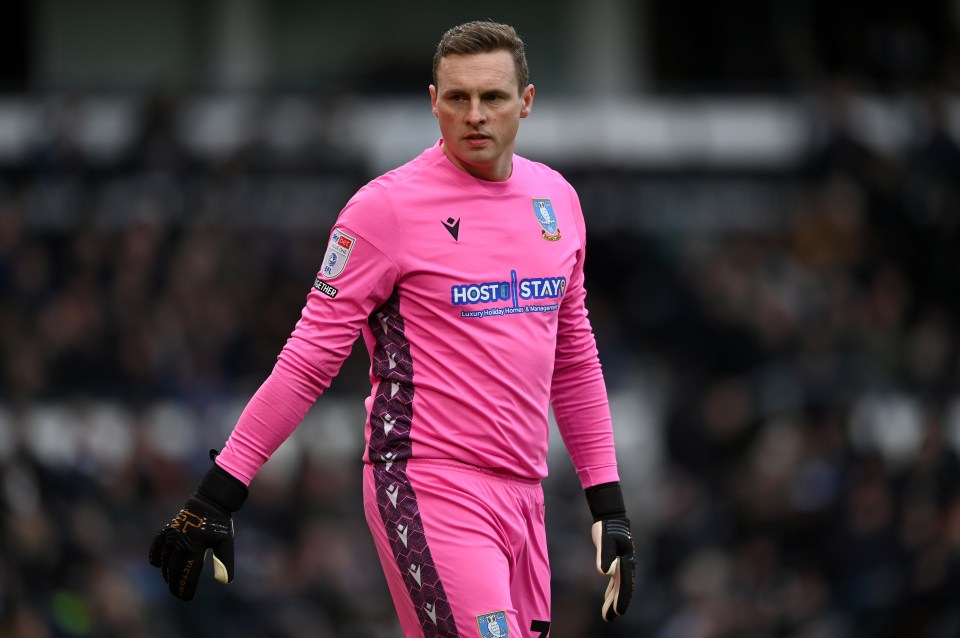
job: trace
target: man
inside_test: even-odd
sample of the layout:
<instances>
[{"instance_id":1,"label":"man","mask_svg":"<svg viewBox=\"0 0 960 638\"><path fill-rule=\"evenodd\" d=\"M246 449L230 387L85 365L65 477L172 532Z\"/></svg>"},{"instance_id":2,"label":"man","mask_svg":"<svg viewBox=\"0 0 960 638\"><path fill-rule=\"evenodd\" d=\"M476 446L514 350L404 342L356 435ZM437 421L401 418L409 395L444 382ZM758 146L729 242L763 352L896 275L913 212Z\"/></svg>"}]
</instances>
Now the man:
<instances>
[{"instance_id":1,"label":"man","mask_svg":"<svg viewBox=\"0 0 960 638\"><path fill-rule=\"evenodd\" d=\"M155 537L149 561L160 568L174 595L188 601L194 594L206 549L213 549L215 578L228 583L233 575L233 512L241 508L254 475L298 424L335 375L361 332L371 360L364 457L364 499L367 518L405 636L548 636L550 624L550 587L541 479L545 478L550 404L583 486L592 516L598 569L610 579L601 612L605 622L623 614L633 593L635 554L619 484L609 407L593 334L587 317L583 279L585 228L577 194L557 172L513 154L520 121L530 114L534 96L522 41L510 26L480 20L450 29L438 44L429 94L442 139L410 162L370 182L350 200L340 214L301 317L269 377L251 399L214 464L176 518Z\"/></svg>"}]
</instances>

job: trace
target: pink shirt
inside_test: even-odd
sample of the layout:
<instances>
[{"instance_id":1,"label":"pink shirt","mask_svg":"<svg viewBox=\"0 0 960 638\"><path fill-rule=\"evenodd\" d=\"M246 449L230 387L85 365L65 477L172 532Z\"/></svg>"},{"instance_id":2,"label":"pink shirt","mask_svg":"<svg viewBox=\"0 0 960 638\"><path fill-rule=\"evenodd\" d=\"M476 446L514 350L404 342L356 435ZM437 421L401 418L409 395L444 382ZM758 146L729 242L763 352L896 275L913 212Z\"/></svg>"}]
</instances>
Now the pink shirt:
<instances>
[{"instance_id":1,"label":"pink shirt","mask_svg":"<svg viewBox=\"0 0 960 638\"><path fill-rule=\"evenodd\" d=\"M269 377L250 400L218 459L220 466L247 483L298 424L335 375L361 332L371 359L371 395L364 401L367 409L365 462L395 463L417 458L450 460L537 480L547 475L548 410L551 403L562 436L584 487L618 479L610 414L594 337L587 315L583 279L585 226L575 190L555 170L515 155L512 176L504 182L481 181L458 169L445 157L439 142L405 165L370 182L349 201L338 218L313 289L309 293L301 317Z\"/></svg>"}]
</instances>

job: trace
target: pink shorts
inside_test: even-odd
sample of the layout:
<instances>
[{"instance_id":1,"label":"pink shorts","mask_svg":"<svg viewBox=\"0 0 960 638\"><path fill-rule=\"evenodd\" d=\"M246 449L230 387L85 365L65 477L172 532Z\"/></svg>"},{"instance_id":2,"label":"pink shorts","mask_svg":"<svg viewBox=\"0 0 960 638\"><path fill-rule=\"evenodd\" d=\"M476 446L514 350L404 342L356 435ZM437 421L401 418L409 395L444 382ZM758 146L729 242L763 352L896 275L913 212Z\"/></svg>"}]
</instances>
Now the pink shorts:
<instances>
[{"instance_id":1,"label":"pink shorts","mask_svg":"<svg viewBox=\"0 0 960 638\"><path fill-rule=\"evenodd\" d=\"M364 471L364 501L366 515L405 637L445 638L457 636L475 638L546 638L549 631L550 607L550 577L544 521L544 499L540 483L498 475L454 462L417 460L365 465Z\"/></svg>"}]
</instances>

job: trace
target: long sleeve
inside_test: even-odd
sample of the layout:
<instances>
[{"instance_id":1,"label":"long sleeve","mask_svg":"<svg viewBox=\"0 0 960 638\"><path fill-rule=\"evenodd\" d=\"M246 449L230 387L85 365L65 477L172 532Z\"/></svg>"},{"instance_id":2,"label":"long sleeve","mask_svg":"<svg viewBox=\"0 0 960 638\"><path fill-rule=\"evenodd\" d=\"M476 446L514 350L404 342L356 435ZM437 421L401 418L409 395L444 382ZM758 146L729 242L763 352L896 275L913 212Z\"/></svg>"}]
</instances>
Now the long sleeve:
<instances>
[{"instance_id":1,"label":"long sleeve","mask_svg":"<svg viewBox=\"0 0 960 638\"><path fill-rule=\"evenodd\" d=\"M614 438L607 394L595 340L585 304L586 293L583 271L586 241L586 233L578 199L571 187L571 196L578 223L577 231L581 246L575 270L559 310L559 318L555 365L551 388L551 402L560 433L584 488L601 483L619 480L615 453Z\"/></svg>"},{"instance_id":2,"label":"long sleeve","mask_svg":"<svg viewBox=\"0 0 960 638\"><path fill-rule=\"evenodd\" d=\"M361 205L353 204L346 207L332 233L323 265L307 298L301 317L279 356L274 369L247 404L217 460L219 465L248 484L266 461L293 432L311 407L335 377L371 313L389 296L397 274L395 266L376 246L345 224Z\"/></svg>"}]
</instances>

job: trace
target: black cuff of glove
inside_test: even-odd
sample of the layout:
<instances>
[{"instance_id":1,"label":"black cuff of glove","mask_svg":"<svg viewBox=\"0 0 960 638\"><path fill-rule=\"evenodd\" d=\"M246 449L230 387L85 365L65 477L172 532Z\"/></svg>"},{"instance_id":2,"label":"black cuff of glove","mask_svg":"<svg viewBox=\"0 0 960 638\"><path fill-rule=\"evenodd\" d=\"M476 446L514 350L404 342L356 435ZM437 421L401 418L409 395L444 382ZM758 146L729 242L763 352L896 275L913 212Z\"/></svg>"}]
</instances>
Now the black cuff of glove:
<instances>
[{"instance_id":1,"label":"black cuff of glove","mask_svg":"<svg viewBox=\"0 0 960 638\"><path fill-rule=\"evenodd\" d=\"M589 508L595 522L616 517L625 517L626 513L621 487L618 481L596 485L586 489L585 493Z\"/></svg>"},{"instance_id":2,"label":"black cuff of glove","mask_svg":"<svg viewBox=\"0 0 960 638\"><path fill-rule=\"evenodd\" d=\"M213 465L201 481L194 495L223 510L227 513L232 513L238 511L246 500L248 493L248 487L214 462Z\"/></svg>"}]
</instances>

